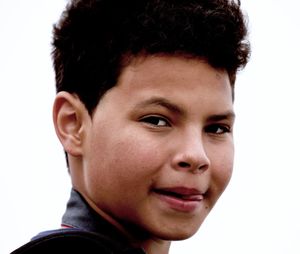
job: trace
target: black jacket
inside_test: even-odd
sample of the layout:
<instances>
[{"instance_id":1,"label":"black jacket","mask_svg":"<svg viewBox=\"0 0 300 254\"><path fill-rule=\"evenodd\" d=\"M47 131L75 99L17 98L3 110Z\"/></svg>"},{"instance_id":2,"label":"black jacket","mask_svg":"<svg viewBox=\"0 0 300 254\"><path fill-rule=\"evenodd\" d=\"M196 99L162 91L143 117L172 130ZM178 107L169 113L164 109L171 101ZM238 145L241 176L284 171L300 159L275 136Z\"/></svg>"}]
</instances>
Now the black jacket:
<instances>
[{"instance_id":1,"label":"black jacket","mask_svg":"<svg viewBox=\"0 0 300 254\"><path fill-rule=\"evenodd\" d=\"M68 202L66 211L62 219L62 225L69 227L60 229L42 232L36 236L28 243L15 250L10 254L23 254L60 253L65 254L69 253L96 254L145 254L144 250L131 247L131 246L126 237L116 228L104 219L92 209L78 192L74 188L71 192L71 196Z\"/></svg>"}]
</instances>

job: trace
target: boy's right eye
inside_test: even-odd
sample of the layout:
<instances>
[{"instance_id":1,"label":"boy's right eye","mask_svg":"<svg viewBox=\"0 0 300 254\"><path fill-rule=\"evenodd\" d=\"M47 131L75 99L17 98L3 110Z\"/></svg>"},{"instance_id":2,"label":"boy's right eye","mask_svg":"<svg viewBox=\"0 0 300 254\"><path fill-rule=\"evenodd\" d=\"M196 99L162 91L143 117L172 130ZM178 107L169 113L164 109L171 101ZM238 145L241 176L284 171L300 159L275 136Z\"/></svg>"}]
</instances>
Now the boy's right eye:
<instances>
[{"instance_id":1,"label":"boy's right eye","mask_svg":"<svg viewBox=\"0 0 300 254\"><path fill-rule=\"evenodd\" d=\"M140 122L143 122L156 127L169 127L170 125L168 121L164 118L160 116L146 116L148 117L144 117L140 119Z\"/></svg>"}]
</instances>

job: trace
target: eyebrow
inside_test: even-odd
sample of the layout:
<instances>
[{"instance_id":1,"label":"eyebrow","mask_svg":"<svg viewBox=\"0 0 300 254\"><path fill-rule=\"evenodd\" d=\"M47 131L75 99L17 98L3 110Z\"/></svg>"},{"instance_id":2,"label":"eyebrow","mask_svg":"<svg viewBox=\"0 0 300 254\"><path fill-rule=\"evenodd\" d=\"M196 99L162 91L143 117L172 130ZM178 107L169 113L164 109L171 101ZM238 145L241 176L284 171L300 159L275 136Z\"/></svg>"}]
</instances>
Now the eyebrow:
<instances>
[{"instance_id":1,"label":"eyebrow","mask_svg":"<svg viewBox=\"0 0 300 254\"><path fill-rule=\"evenodd\" d=\"M139 103L134 107L137 108L142 108L153 105L158 106L156 105L161 106L168 109L170 111L175 113L179 115L186 115L186 113L183 109L171 102L167 99L162 97L153 97ZM228 110L223 113L210 115L208 116L207 121L211 122L215 122L225 120L229 120L233 121L235 118L235 114L232 110Z\"/></svg>"},{"instance_id":2,"label":"eyebrow","mask_svg":"<svg viewBox=\"0 0 300 254\"><path fill-rule=\"evenodd\" d=\"M211 122L215 122L225 120L232 120L232 122L235 118L235 113L231 110L228 111L220 114L216 114L210 115L207 119L207 121Z\"/></svg>"},{"instance_id":3,"label":"eyebrow","mask_svg":"<svg viewBox=\"0 0 300 254\"><path fill-rule=\"evenodd\" d=\"M185 113L184 110L179 107L168 100L164 98L160 97L154 97L150 98L137 104L135 107L138 108L142 108L153 105L158 106L164 107L165 108L172 112L183 115Z\"/></svg>"}]
</instances>

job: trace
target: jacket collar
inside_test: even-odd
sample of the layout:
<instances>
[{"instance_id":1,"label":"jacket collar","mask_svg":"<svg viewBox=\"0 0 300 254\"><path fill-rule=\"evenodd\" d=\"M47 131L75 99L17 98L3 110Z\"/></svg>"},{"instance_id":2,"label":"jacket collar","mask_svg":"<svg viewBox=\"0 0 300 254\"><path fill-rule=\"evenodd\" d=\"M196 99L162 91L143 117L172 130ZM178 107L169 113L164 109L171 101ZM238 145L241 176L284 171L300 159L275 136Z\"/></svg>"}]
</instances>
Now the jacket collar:
<instances>
[{"instance_id":1,"label":"jacket collar","mask_svg":"<svg viewBox=\"0 0 300 254\"><path fill-rule=\"evenodd\" d=\"M106 236L118 245L123 250L127 250L131 249L130 244L127 239L115 226L111 224L103 218L91 208L80 193L72 188L70 198L67 204L66 210L62 218L62 226L79 229L91 232L100 234ZM140 252L136 253L146 253L140 249Z\"/></svg>"}]
</instances>

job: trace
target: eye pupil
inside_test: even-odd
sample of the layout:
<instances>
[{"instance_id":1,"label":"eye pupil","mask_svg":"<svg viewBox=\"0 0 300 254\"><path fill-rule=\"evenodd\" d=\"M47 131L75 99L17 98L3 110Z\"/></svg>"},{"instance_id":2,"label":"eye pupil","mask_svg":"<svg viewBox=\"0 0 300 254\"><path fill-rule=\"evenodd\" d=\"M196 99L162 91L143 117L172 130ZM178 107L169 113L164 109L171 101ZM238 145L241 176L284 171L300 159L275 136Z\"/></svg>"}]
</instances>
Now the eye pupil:
<instances>
[{"instance_id":1,"label":"eye pupil","mask_svg":"<svg viewBox=\"0 0 300 254\"><path fill-rule=\"evenodd\" d=\"M159 125L159 124L161 121L159 118L155 117L149 117L148 120L148 122L155 125Z\"/></svg>"},{"instance_id":2,"label":"eye pupil","mask_svg":"<svg viewBox=\"0 0 300 254\"><path fill-rule=\"evenodd\" d=\"M152 116L148 116L150 117L147 117L141 120L144 122L155 126L168 126L168 124L167 120L164 119L160 117Z\"/></svg>"}]
</instances>

